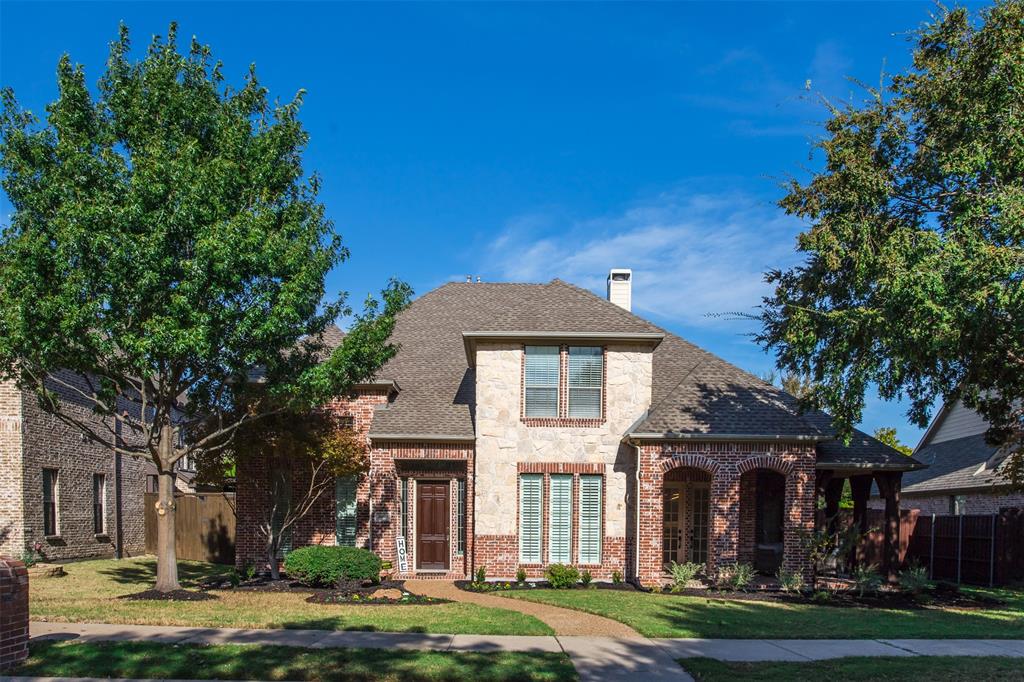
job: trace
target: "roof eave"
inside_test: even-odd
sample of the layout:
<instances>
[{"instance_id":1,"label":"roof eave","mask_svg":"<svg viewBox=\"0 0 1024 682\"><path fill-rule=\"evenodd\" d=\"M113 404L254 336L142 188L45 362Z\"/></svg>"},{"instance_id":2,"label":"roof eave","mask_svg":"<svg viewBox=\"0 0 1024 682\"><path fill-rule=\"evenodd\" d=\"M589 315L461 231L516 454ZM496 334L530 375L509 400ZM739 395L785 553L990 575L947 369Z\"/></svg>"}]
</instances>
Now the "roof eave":
<instances>
[{"instance_id":1,"label":"roof eave","mask_svg":"<svg viewBox=\"0 0 1024 682\"><path fill-rule=\"evenodd\" d=\"M387 433L369 433L368 438L373 442L426 442L437 443L442 442L475 443L476 437L474 436L447 434Z\"/></svg>"},{"instance_id":2,"label":"roof eave","mask_svg":"<svg viewBox=\"0 0 1024 682\"><path fill-rule=\"evenodd\" d=\"M857 462L824 462L818 461L816 464L816 469L825 470L873 470L896 471L912 471L926 468L928 466L914 460L907 463L895 462L879 463Z\"/></svg>"},{"instance_id":3,"label":"roof eave","mask_svg":"<svg viewBox=\"0 0 1024 682\"><path fill-rule=\"evenodd\" d=\"M524 342L528 341L549 342L574 342L579 341L602 342L631 342L649 344L652 350L658 346L665 337L663 332L548 332L523 330L521 331L466 331L462 332L467 362L470 367L475 366L475 355L476 345L481 341L504 342Z\"/></svg>"},{"instance_id":4,"label":"roof eave","mask_svg":"<svg viewBox=\"0 0 1024 682\"><path fill-rule=\"evenodd\" d=\"M827 436L806 434L793 434L789 435L777 434L730 434L726 433L718 434L696 433L658 432L635 432L627 434L626 438L630 440L699 441L762 442L766 441L785 442L819 442L831 439Z\"/></svg>"}]
</instances>

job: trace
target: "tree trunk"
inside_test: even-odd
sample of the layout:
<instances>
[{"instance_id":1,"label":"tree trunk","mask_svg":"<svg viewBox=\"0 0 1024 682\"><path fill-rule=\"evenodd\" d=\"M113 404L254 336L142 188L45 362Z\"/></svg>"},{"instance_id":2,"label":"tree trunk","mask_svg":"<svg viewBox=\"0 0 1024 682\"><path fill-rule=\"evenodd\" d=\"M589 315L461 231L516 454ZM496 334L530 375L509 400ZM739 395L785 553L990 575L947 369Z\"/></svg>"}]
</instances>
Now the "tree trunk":
<instances>
[{"instance_id":1,"label":"tree trunk","mask_svg":"<svg viewBox=\"0 0 1024 682\"><path fill-rule=\"evenodd\" d=\"M268 565L270 572L271 579L276 581L280 579L280 574L277 556L277 551L280 540L272 537L272 539L268 543Z\"/></svg>"},{"instance_id":2,"label":"tree trunk","mask_svg":"<svg viewBox=\"0 0 1024 682\"><path fill-rule=\"evenodd\" d=\"M158 468L157 537L157 577L155 587L156 591L167 592L180 589L176 560L175 533L175 502L174 497L176 476L171 465L162 464L170 461L170 451L173 446L170 428L164 427L161 440L159 445L162 462Z\"/></svg>"}]
</instances>

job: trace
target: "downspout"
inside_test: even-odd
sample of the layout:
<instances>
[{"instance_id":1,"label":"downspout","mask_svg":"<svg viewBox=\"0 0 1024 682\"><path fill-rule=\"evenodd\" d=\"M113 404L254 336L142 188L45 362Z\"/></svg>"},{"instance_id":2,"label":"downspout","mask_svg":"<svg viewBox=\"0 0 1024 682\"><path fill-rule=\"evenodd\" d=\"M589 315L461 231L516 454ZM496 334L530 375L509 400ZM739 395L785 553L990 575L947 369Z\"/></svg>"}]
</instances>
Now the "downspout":
<instances>
[{"instance_id":1,"label":"downspout","mask_svg":"<svg viewBox=\"0 0 1024 682\"><path fill-rule=\"evenodd\" d=\"M635 469L636 483L635 514L635 535L634 558L634 579L640 585L640 559L641 527L640 523L641 517L641 465L641 447L633 442L632 446L636 451L637 456Z\"/></svg>"},{"instance_id":2,"label":"downspout","mask_svg":"<svg viewBox=\"0 0 1024 682\"><path fill-rule=\"evenodd\" d=\"M371 551L373 550L373 498L372 475L367 475L368 489L368 544L367 549Z\"/></svg>"}]
</instances>

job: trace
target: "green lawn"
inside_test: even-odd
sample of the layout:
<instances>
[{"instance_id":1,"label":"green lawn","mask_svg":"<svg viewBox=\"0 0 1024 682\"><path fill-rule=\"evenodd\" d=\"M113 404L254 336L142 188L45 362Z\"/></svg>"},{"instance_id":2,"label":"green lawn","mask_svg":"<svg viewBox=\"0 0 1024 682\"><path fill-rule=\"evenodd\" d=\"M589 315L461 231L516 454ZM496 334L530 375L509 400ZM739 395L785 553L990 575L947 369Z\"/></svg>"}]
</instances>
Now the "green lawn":
<instances>
[{"instance_id":1,"label":"green lawn","mask_svg":"<svg viewBox=\"0 0 1024 682\"><path fill-rule=\"evenodd\" d=\"M18 676L148 678L242 680L357 680L361 682L465 680L488 682L511 681L556 681L576 679L576 673L567 656L561 653L484 653L370 649L330 649L314 650L271 646L218 645L169 645L141 642L78 644L70 642L40 642L31 644L30 659L10 673Z\"/></svg>"},{"instance_id":2,"label":"green lawn","mask_svg":"<svg viewBox=\"0 0 1024 682\"><path fill-rule=\"evenodd\" d=\"M852 657L824 661L792 663L786 662L744 663L726 662L702 658L680 660L681 665L700 682L734 682L748 680L762 682L819 682L823 680L864 681L882 681L927 680L933 682L972 680L1024 680L1024 669L1020 658L997 657Z\"/></svg>"},{"instance_id":3,"label":"green lawn","mask_svg":"<svg viewBox=\"0 0 1024 682\"><path fill-rule=\"evenodd\" d=\"M1006 606L982 610L850 608L816 605L794 605L608 590L542 590L501 593L503 596L558 605L604 616L623 622L649 637L736 638L1024 638L1024 590L982 590L978 588L963 588L1006 600Z\"/></svg>"},{"instance_id":4,"label":"green lawn","mask_svg":"<svg viewBox=\"0 0 1024 682\"><path fill-rule=\"evenodd\" d=\"M255 628L292 628L469 634L551 635L553 630L539 620L517 612L462 603L427 605L323 605L305 603L305 595L263 592L210 591L217 599L194 602L128 601L116 597L149 589L155 577L155 561L151 556L124 560L98 560L65 564L68 575L60 578L40 578L31 581L30 613L32 618L52 621ZM229 571L228 567L196 562L179 562L179 574L184 587L194 587L198 580Z\"/></svg>"}]
</instances>

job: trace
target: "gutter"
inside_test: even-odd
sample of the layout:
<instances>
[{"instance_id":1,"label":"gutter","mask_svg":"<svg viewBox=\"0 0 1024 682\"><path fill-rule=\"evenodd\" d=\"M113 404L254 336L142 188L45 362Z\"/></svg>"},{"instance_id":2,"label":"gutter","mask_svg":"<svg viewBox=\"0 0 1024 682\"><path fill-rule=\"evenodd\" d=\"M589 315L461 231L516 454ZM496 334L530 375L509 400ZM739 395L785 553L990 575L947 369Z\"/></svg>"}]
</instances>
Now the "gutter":
<instances>
[{"instance_id":1,"label":"gutter","mask_svg":"<svg viewBox=\"0 0 1024 682\"><path fill-rule=\"evenodd\" d=\"M561 332L516 330L514 331L466 331L462 333L467 362L470 367L475 366L475 345L478 340L519 342L528 341L608 341L641 342L649 343L653 349L658 346L665 337L665 333L659 332Z\"/></svg>"},{"instance_id":2,"label":"gutter","mask_svg":"<svg viewBox=\"0 0 1024 682\"><path fill-rule=\"evenodd\" d=\"M374 442L456 442L475 443L476 435L472 436L448 434L427 434L405 433L381 433L377 434L371 433L367 436Z\"/></svg>"},{"instance_id":3,"label":"gutter","mask_svg":"<svg viewBox=\"0 0 1024 682\"><path fill-rule=\"evenodd\" d=\"M731 441L748 442L761 441L808 442L816 443L832 440L832 437L823 435L811 435L747 434L719 434L697 433L651 432L636 432L625 435L627 441L645 440L684 441Z\"/></svg>"},{"instance_id":4,"label":"gutter","mask_svg":"<svg viewBox=\"0 0 1024 682\"><path fill-rule=\"evenodd\" d=\"M897 471L911 471L929 468L928 465L923 464L912 459L908 466L900 463L886 463L882 464L859 462L816 462L815 468L821 470L838 470L859 469L874 470Z\"/></svg>"}]
</instances>

